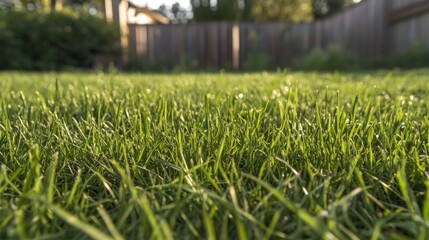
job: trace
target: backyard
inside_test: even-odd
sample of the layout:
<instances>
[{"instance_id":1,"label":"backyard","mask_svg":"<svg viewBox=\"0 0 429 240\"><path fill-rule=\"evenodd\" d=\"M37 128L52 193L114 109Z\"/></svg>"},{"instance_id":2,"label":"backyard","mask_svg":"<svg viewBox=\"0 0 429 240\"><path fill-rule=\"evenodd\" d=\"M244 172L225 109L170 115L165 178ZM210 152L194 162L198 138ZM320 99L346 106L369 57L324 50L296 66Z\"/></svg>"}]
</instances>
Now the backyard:
<instances>
[{"instance_id":1,"label":"backyard","mask_svg":"<svg viewBox=\"0 0 429 240\"><path fill-rule=\"evenodd\" d=\"M0 239L285 239L425 239L429 228L429 129L428 110L429 70L398 71L363 71L355 73L288 72L284 70L270 73L153 74L81 73L35 73L1 72L0 80Z\"/></svg>"}]
</instances>

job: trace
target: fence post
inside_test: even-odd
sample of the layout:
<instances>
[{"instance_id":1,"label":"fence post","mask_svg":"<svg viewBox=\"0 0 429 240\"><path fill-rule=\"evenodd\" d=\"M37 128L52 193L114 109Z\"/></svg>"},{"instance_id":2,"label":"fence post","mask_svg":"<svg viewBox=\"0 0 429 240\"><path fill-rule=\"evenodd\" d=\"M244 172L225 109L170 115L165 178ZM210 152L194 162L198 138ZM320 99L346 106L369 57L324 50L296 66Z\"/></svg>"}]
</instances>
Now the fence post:
<instances>
[{"instance_id":1,"label":"fence post","mask_svg":"<svg viewBox=\"0 0 429 240\"><path fill-rule=\"evenodd\" d=\"M121 64L124 66L128 65L129 61L128 44L128 0L105 0L105 5L104 11L105 17L107 22L113 22L117 26L120 31L120 41L122 49L123 54L122 55L122 60Z\"/></svg>"},{"instance_id":2,"label":"fence post","mask_svg":"<svg viewBox=\"0 0 429 240\"><path fill-rule=\"evenodd\" d=\"M239 70L240 68L240 28L238 23L235 23L232 28L232 36L233 54L232 52L233 58L233 70Z\"/></svg>"}]
</instances>

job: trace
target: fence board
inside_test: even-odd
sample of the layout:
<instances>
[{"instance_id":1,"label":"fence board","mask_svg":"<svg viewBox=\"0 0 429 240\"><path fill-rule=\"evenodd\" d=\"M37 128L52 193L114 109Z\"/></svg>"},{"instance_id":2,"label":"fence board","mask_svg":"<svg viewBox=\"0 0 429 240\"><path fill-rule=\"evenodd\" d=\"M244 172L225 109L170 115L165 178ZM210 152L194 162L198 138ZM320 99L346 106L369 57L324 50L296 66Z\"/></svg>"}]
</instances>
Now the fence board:
<instances>
[{"instance_id":1,"label":"fence board","mask_svg":"<svg viewBox=\"0 0 429 240\"><path fill-rule=\"evenodd\" d=\"M246 22L238 24L239 40L238 65L242 69L249 59L264 55L274 66L285 66L291 64L294 60L307 54L315 48L326 49L333 45L339 45L356 56L363 59L379 59L395 53L403 52L416 42L429 46L429 32L427 28L429 24L429 13L421 14L396 22L390 22L391 14L399 12L412 4L425 2L429 0L363 0L361 3L347 9L329 18L312 23L300 23L296 24L280 23L256 23ZM189 61L198 62L200 68L220 69L225 68L230 69L234 61L233 29L234 23L228 22L213 22L181 25L129 25L129 44L130 58L138 62L138 66L147 67L160 63L179 64L186 59Z\"/></svg>"}]
</instances>

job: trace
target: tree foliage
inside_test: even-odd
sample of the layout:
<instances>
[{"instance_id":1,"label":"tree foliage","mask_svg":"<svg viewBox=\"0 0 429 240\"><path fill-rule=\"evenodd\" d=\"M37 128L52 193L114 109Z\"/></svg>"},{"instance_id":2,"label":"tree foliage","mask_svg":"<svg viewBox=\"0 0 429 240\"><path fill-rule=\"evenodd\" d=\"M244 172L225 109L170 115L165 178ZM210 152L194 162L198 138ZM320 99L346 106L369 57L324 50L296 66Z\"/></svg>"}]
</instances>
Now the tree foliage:
<instances>
[{"instance_id":1,"label":"tree foliage","mask_svg":"<svg viewBox=\"0 0 429 240\"><path fill-rule=\"evenodd\" d=\"M20 5L20 2L16 0L3 0L1 1L0 2L0 10L3 9L7 9L14 8Z\"/></svg>"},{"instance_id":2,"label":"tree foliage","mask_svg":"<svg viewBox=\"0 0 429 240\"><path fill-rule=\"evenodd\" d=\"M235 0L218 0L215 4L213 1L205 0L191 0L192 9L193 11L195 21L210 21L233 20L241 20L241 13L244 7L240 8L238 3L241 1Z\"/></svg>"},{"instance_id":3,"label":"tree foliage","mask_svg":"<svg viewBox=\"0 0 429 240\"><path fill-rule=\"evenodd\" d=\"M326 17L335 13L342 10L345 6L352 4L353 4L354 0L312 0L312 4L313 14L314 19L318 19Z\"/></svg>"},{"instance_id":4,"label":"tree foliage","mask_svg":"<svg viewBox=\"0 0 429 240\"><path fill-rule=\"evenodd\" d=\"M310 0L258 0L256 1L249 1L252 3L251 8L251 14L252 20L261 21L286 21L295 22L304 21L308 21L312 19L312 15L311 2Z\"/></svg>"},{"instance_id":5,"label":"tree foliage","mask_svg":"<svg viewBox=\"0 0 429 240\"><path fill-rule=\"evenodd\" d=\"M293 22L311 20L312 16L311 5L311 0L219 0L215 1L203 0L191 0L192 7L194 15L194 19L197 21L241 20L250 21L291 21Z\"/></svg>"},{"instance_id":6,"label":"tree foliage","mask_svg":"<svg viewBox=\"0 0 429 240\"><path fill-rule=\"evenodd\" d=\"M104 0L0 0L0 9L5 8L11 8L40 11L46 12L50 12L56 10L62 10L63 8L67 8L78 12L84 9L88 10L90 8L101 10L104 5Z\"/></svg>"},{"instance_id":7,"label":"tree foliage","mask_svg":"<svg viewBox=\"0 0 429 240\"><path fill-rule=\"evenodd\" d=\"M192 12L191 12L187 9L181 6L180 3L176 2L171 7L167 7L164 3L156 10L155 11L168 18L169 18L171 23L187 23L192 17Z\"/></svg>"},{"instance_id":8,"label":"tree foliage","mask_svg":"<svg viewBox=\"0 0 429 240\"><path fill-rule=\"evenodd\" d=\"M102 18L86 14L71 14L66 11L62 11L47 13L35 11L12 11L0 11L0 69L45 70L60 70L66 68L89 68L94 67L100 61L109 61L117 58L120 53L119 33L114 25L105 22Z\"/></svg>"}]
</instances>

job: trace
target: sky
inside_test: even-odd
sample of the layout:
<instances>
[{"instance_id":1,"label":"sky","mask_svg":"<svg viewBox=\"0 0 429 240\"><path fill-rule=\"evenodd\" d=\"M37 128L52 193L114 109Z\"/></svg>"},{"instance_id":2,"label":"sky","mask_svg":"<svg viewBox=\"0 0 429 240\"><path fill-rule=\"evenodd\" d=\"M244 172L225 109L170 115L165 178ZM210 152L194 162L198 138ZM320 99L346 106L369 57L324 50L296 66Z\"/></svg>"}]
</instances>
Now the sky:
<instances>
[{"instance_id":1,"label":"sky","mask_svg":"<svg viewBox=\"0 0 429 240\"><path fill-rule=\"evenodd\" d=\"M144 6L147 4L149 8L156 9L161 5L164 4L168 6L170 6L177 2L183 7L186 8L190 7L190 0L129 0L136 4Z\"/></svg>"}]
</instances>

